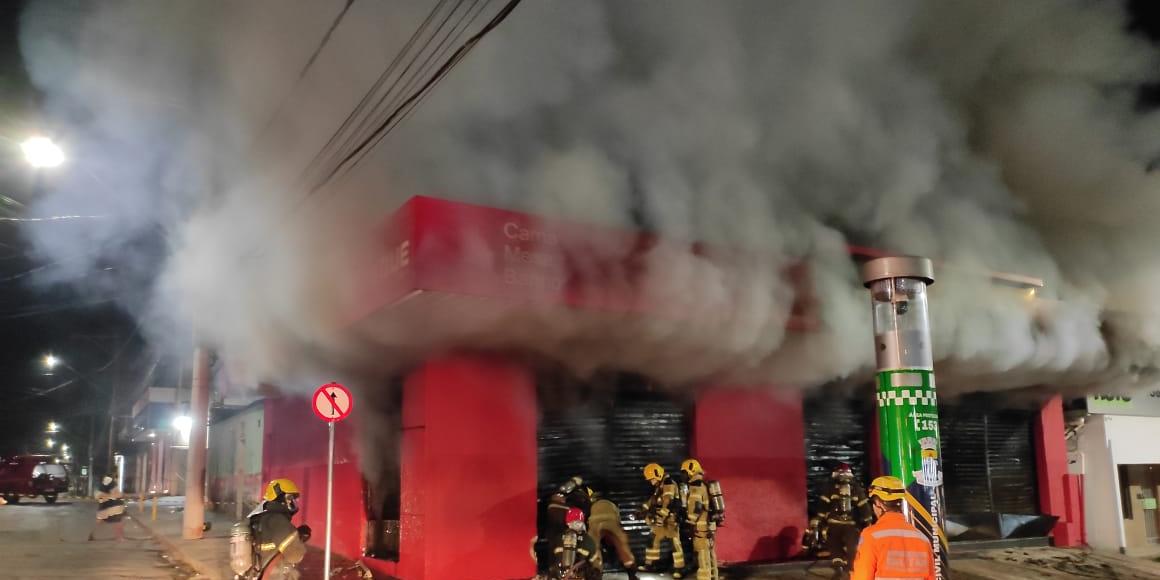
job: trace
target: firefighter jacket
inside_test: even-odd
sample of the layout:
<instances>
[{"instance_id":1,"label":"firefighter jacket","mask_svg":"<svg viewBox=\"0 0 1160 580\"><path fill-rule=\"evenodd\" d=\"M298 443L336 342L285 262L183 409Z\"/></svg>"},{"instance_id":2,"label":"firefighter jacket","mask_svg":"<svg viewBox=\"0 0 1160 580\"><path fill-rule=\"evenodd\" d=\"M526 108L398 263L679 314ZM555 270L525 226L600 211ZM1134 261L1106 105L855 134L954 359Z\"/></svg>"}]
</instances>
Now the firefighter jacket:
<instances>
[{"instance_id":1,"label":"firefighter jacket","mask_svg":"<svg viewBox=\"0 0 1160 580\"><path fill-rule=\"evenodd\" d=\"M249 520L256 546L257 562L259 570L266 570L273 567L275 559L279 565L295 565L302 561L306 552L306 547L299 530L292 524L290 511L282 502L268 501L250 515Z\"/></svg>"},{"instance_id":2,"label":"firefighter jacket","mask_svg":"<svg viewBox=\"0 0 1160 580\"><path fill-rule=\"evenodd\" d=\"M686 510L686 522L696 526L699 532L702 526L708 530L715 530L716 526L711 517L710 497L706 482L700 479L689 482L687 495L684 499Z\"/></svg>"},{"instance_id":3,"label":"firefighter jacket","mask_svg":"<svg viewBox=\"0 0 1160 580\"><path fill-rule=\"evenodd\" d=\"M872 517L867 496L861 486L854 482L832 481L830 485L820 498L819 512L817 516L818 520L826 524L851 525L856 524L864 526L870 523Z\"/></svg>"},{"instance_id":4,"label":"firefighter jacket","mask_svg":"<svg viewBox=\"0 0 1160 580\"><path fill-rule=\"evenodd\" d=\"M680 498L678 498L678 487L671 477L666 476L658 485L654 486L653 493L644 505L646 521L651 527L671 527L676 525L678 514L674 512L680 508Z\"/></svg>"},{"instance_id":5,"label":"firefighter jacket","mask_svg":"<svg viewBox=\"0 0 1160 580\"><path fill-rule=\"evenodd\" d=\"M877 522L862 531L859 545L854 562L851 580L907 580L912 579L935 580L935 567L931 545L929 539L908 522L902 514L897 512L885 512Z\"/></svg>"}]
</instances>

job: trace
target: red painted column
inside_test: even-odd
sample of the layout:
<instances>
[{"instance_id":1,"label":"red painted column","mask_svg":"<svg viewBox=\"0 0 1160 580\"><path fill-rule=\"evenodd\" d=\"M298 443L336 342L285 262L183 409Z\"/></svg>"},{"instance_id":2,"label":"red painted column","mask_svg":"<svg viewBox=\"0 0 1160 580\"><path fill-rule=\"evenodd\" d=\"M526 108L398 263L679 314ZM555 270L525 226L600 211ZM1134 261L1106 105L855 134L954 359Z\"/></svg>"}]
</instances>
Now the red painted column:
<instances>
[{"instance_id":1,"label":"red painted column","mask_svg":"<svg viewBox=\"0 0 1160 580\"><path fill-rule=\"evenodd\" d=\"M442 579L485 580L528 578L536 573L529 552L531 539L536 535L537 433L537 405L535 383L529 368L492 356L450 355L425 362L406 379L403 398L403 433L401 455L401 526L399 576L406 580Z\"/></svg>"},{"instance_id":2,"label":"red painted column","mask_svg":"<svg viewBox=\"0 0 1160 580\"><path fill-rule=\"evenodd\" d=\"M807 523L807 500L803 418L800 395L761 389L715 388L703 394L696 403L692 448L695 457L701 461L708 478L720 480L726 499L726 520L717 537L717 554L721 563L784 560L800 552L800 540Z\"/></svg>"},{"instance_id":3,"label":"red painted column","mask_svg":"<svg viewBox=\"0 0 1160 580\"><path fill-rule=\"evenodd\" d=\"M1057 515L1060 519L1053 530L1054 544L1060 547L1073 547L1081 545L1081 518L1077 510L1079 488L1072 482L1064 483L1068 478L1068 464L1061 396L1057 395L1047 401L1040 410L1034 428L1040 508L1044 514Z\"/></svg>"}]
</instances>

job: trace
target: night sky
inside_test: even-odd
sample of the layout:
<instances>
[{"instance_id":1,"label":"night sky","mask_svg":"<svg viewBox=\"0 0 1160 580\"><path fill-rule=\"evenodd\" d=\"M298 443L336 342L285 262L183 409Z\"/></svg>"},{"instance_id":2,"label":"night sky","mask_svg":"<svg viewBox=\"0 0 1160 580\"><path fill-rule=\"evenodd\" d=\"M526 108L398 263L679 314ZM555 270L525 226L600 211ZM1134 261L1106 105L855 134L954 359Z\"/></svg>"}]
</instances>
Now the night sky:
<instances>
[{"instance_id":1,"label":"night sky","mask_svg":"<svg viewBox=\"0 0 1160 580\"><path fill-rule=\"evenodd\" d=\"M98 433L98 450L102 448L107 435L111 387L117 384L118 396L124 402L140 389L152 357L131 318L110 305L77 307L92 297L66 287L47 288L36 285L35 269L46 265L33 254L22 236L23 228L60 228L68 224L52 223L25 224L0 222L0 429L0 455L19 452L44 451L44 428L49 420L57 420L69 431L61 437L70 444L78 458L83 457L91 427ZM51 120L41 116L40 95L32 88L21 61L17 31L24 0L0 1L0 145L0 217L20 217L25 205L35 198L38 187L51 186L51 173L36 177L20 158L18 141L41 127L51 126ZM1160 0L1133 0L1128 3L1133 16L1132 29L1160 43ZM51 351L68 362L72 369L60 369L52 376L44 376L41 365L43 355ZM1160 106L1160 85L1141 90L1141 106ZM118 406L118 414L128 413L128 405Z\"/></svg>"},{"instance_id":2,"label":"night sky","mask_svg":"<svg viewBox=\"0 0 1160 580\"><path fill-rule=\"evenodd\" d=\"M146 355L132 319L111 306L77 307L93 300L67 287L48 288L36 285L36 275L46 264L33 255L22 233L25 228L70 227L60 223L6 223L0 223L0 434L0 455L21 452L44 452L45 427L50 419L58 422L67 430L57 438L68 443L78 458L84 454L91 428L107 436L111 386L118 381L123 399L137 389L142 378L141 359ZM39 116L40 95L31 87L20 57L17 35L19 16L25 2L9 0L0 4L0 145L0 217L19 217L39 187L51 186L51 173L37 177L23 161L18 146L19 140L51 122ZM52 351L72 368L58 368L50 377L43 374L42 357Z\"/></svg>"}]
</instances>

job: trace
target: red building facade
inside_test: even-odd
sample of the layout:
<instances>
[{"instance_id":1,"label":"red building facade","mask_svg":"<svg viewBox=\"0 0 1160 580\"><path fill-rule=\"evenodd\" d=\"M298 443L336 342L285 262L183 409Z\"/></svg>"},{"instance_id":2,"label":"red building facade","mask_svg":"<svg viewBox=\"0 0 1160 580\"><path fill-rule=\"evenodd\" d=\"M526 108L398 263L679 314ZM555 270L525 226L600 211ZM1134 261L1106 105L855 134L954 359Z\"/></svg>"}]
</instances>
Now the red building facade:
<instances>
[{"instance_id":1,"label":"red building facade","mask_svg":"<svg viewBox=\"0 0 1160 580\"><path fill-rule=\"evenodd\" d=\"M534 365L521 356L441 351L413 367L402 380L398 438L381 442L398 461L398 550L389 558L364 557L373 520L356 444L360 408L337 428L334 547L338 553L363 561L377 572L409 580L453 578L490 580L533 577L531 542L537 534L537 498L543 486L537 437L544 405ZM400 322L440 316L463 316L471 310L515 310L526 300L565 312L629 313L648 316L682 316L678 305L633 301L631 276L602 276L600 268L583 268L585 276L538 260L538 247L566 248L599 261L609 238L619 238L616 247L637 244L644 252L666 242L626 233L544 221L523 214L426 198L413 198L393 217L383 236L384 245L369 260L351 329L387 344L411 339L395 334ZM808 517L806 436L801 395L766 385L708 385L699 388L689 410L687 451L701 461L710 477L721 481L727 496L729 520L718 536L719 559L724 563L778 561L796 557ZM263 477L290 477L305 489L302 519L319 531L325 523L325 426L314 417L305 398L266 400ZM1040 409L1034 426L1035 470L1041 512L1062 516L1053 533L1057 546L1078 543L1077 482L1068 480L1062 410L1057 397ZM788 327L807 332L814 315L808 291L800 291ZM470 253L468 243L494 246L494 253ZM790 269L783 274L803 288L802 272ZM521 242L515 252L506 244L513 239ZM867 442L877 442L868 425Z\"/></svg>"}]
</instances>

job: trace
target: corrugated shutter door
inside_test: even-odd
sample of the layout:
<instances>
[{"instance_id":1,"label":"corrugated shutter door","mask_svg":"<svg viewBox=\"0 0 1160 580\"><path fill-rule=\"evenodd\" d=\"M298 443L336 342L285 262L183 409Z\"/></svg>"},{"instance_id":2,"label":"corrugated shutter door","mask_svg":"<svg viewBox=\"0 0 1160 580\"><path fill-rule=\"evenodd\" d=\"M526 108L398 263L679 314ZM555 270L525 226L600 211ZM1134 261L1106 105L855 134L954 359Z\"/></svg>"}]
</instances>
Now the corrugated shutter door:
<instances>
[{"instance_id":1,"label":"corrugated shutter door","mask_svg":"<svg viewBox=\"0 0 1160 580\"><path fill-rule=\"evenodd\" d=\"M833 389L824 389L803 400L803 416L805 423L805 450L807 461L807 482L811 514L817 511L817 499L826 488L833 469L837 463L848 463L856 473L857 479L867 485L869 470L867 438L870 434L872 417L868 395L866 401ZM872 389L868 387L866 393L873 393Z\"/></svg>"},{"instance_id":2,"label":"corrugated shutter door","mask_svg":"<svg viewBox=\"0 0 1160 580\"><path fill-rule=\"evenodd\" d=\"M645 382L623 376L597 386L586 401L545 409L538 428L540 498L548 496L562 483L574 475L584 476L594 488L620 506L623 525L631 540L634 553L639 557L643 554L649 532L643 523L628 519L647 498L650 490L642 474L642 466L656 461L669 470L678 470L680 462L688 456L688 407L662 393L645 391ZM606 570L620 569L614 555L606 549ZM553 385L545 385L544 397L548 397Z\"/></svg>"},{"instance_id":3,"label":"corrugated shutter door","mask_svg":"<svg viewBox=\"0 0 1160 580\"><path fill-rule=\"evenodd\" d=\"M944 462L945 490L950 514L997 513L1034 515L1039 513L1037 480L1032 429L1035 415L1032 411L996 408L997 401L988 395L978 394L960 399L953 404L940 407L940 432Z\"/></svg>"},{"instance_id":4,"label":"corrugated shutter door","mask_svg":"<svg viewBox=\"0 0 1160 580\"><path fill-rule=\"evenodd\" d=\"M949 514L966 514L992 511L988 477L986 434L986 414L981 411L975 411L968 407L943 407L940 411L940 434L944 474L944 492L947 499Z\"/></svg>"},{"instance_id":5,"label":"corrugated shutter door","mask_svg":"<svg viewBox=\"0 0 1160 580\"><path fill-rule=\"evenodd\" d=\"M994 510L999 513L1020 514L1039 514L1038 490L1033 438L1034 413L1020 410L1005 410L994 413L988 420L988 455L992 480Z\"/></svg>"}]
</instances>

